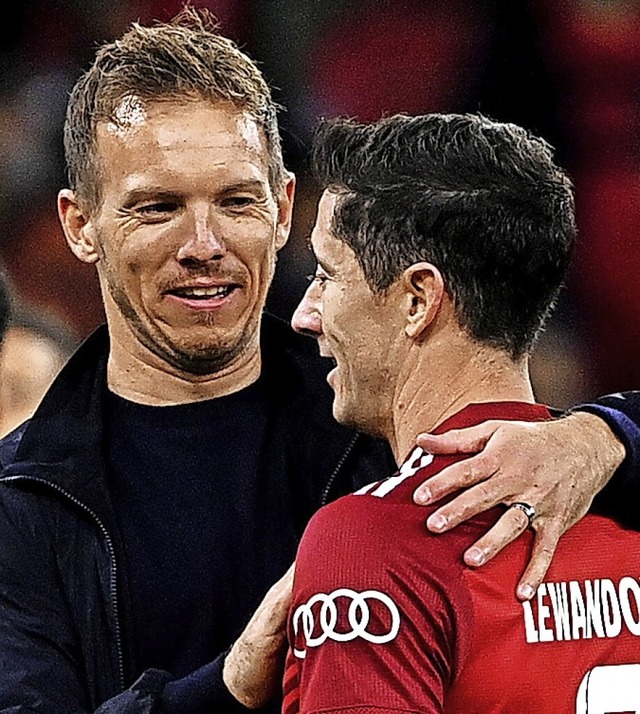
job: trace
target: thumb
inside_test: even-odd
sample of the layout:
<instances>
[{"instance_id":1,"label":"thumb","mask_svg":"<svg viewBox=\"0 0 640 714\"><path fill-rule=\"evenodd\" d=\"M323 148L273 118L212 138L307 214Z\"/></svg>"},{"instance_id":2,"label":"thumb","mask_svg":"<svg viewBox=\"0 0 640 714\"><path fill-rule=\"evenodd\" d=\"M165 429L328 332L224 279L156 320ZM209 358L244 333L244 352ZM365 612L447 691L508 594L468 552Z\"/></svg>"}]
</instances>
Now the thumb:
<instances>
[{"instance_id":1,"label":"thumb","mask_svg":"<svg viewBox=\"0 0 640 714\"><path fill-rule=\"evenodd\" d=\"M428 452L437 455L470 454L481 451L500 426L499 422L488 421L478 425L461 429L453 429L441 434L421 433L416 438L416 444Z\"/></svg>"}]
</instances>

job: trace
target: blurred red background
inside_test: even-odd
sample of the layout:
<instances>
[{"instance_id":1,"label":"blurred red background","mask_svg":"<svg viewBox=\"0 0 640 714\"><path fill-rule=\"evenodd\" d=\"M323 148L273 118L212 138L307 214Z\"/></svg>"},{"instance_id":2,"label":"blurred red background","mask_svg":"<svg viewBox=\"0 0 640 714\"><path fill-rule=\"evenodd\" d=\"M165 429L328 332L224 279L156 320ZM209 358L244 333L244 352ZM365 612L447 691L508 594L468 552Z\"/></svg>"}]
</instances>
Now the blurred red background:
<instances>
[{"instance_id":1,"label":"blurred red background","mask_svg":"<svg viewBox=\"0 0 640 714\"><path fill-rule=\"evenodd\" d=\"M369 121L394 112L479 111L500 121L514 121L545 137L555 148L559 162L569 170L576 185L579 237L575 260L557 311L542 339L532 366L538 398L560 407L606 392L640 387L640 105L640 1L629 0L423 0L199 0L216 14L224 32L234 38L260 65L285 110L281 116L286 162L300 178L293 236L282 254L268 306L271 311L288 319L304 288L303 276L313 267L304 240L312 224L317 193L306 172L306 157L313 126L320 116L346 115ZM169 19L181 6L174 0L122 0L109 3L75 0L27 0L15 8L18 18L0 28L0 253L20 297L65 323L79 341L103 320L95 272L74 259L65 244L55 210L56 192L65 185L61 135L67 94L99 43L119 35L132 20Z\"/></svg>"}]
</instances>

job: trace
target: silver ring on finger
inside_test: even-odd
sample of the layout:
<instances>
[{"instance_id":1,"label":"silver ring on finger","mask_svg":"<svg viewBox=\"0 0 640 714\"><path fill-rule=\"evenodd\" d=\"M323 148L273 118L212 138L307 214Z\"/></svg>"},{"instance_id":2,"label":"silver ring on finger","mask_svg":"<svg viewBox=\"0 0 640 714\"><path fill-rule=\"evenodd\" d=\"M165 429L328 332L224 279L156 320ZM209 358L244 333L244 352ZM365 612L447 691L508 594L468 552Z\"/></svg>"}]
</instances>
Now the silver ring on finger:
<instances>
[{"instance_id":1,"label":"silver ring on finger","mask_svg":"<svg viewBox=\"0 0 640 714\"><path fill-rule=\"evenodd\" d=\"M526 516L528 520L528 526L530 527L533 521L537 514L535 507L531 505L524 502L516 502L511 504L510 508L516 508L522 511Z\"/></svg>"}]
</instances>

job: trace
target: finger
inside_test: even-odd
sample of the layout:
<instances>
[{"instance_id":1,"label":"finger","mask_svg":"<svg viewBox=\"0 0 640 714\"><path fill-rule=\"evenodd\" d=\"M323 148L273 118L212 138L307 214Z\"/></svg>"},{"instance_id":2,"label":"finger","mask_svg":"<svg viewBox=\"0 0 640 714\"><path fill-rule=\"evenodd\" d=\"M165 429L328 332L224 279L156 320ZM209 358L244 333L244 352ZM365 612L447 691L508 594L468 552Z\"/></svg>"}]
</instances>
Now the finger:
<instances>
[{"instance_id":1,"label":"finger","mask_svg":"<svg viewBox=\"0 0 640 714\"><path fill-rule=\"evenodd\" d=\"M517 587L516 592L518 598L522 600L527 600L532 597L543 580L548 570L559 541L561 534L554 529L544 529L542 526L537 532L533 547L530 561Z\"/></svg>"},{"instance_id":2,"label":"finger","mask_svg":"<svg viewBox=\"0 0 640 714\"><path fill-rule=\"evenodd\" d=\"M528 528L529 520L521 510L509 508L486 534L476 541L463 555L464 562L471 567L479 567L490 561L494 557L510 543L518 537Z\"/></svg>"},{"instance_id":3,"label":"finger","mask_svg":"<svg viewBox=\"0 0 640 714\"><path fill-rule=\"evenodd\" d=\"M453 429L441 434L421 433L416 438L417 445L430 453L437 454L444 454L475 453L483 449L487 442L495 432L500 425L497 421L487 421L482 424L462 429Z\"/></svg>"},{"instance_id":4,"label":"finger","mask_svg":"<svg viewBox=\"0 0 640 714\"><path fill-rule=\"evenodd\" d=\"M493 460L484 454L479 454L454 463L446 467L416 488L414 492L414 501L419 505L424 505L435 502L459 489L471 487L491 477L496 472L496 466ZM502 499L494 500L494 505ZM456 504L458 499L450 503Z\"/></svg>"},{"instance_id":5,"label":"finger","mask_svg":"<svg viewBox=\"0 0 640 714\"><path fill-rule=\"evenodd\" d=\"M462 522L496 505L502 501L502 494L496 490L490 482L483 482L468 489L430 515L426 522L428 529L434 532L444 532L453 528Z\"/></svg>"}]
</instances>

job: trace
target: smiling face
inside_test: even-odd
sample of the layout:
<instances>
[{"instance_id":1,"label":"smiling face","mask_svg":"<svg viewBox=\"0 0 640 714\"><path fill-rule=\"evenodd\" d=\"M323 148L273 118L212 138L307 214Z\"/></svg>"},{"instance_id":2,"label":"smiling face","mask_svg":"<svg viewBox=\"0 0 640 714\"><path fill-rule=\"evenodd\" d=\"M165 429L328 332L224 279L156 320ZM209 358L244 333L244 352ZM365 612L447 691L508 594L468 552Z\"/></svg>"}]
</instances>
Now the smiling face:
<instances>
[{"instance_id":1,"label":"smiling face","mask_svg":"<svg viewBox=\"0 0 640 714\"><path fill-rule=\"evenodd\" d=\"M325 190L319 203L317 219L311 237L311 244L318 266L315 276L292 319L292 325L296 331L311 335L317 339L321 355L333 359L336 365L326 378L334 392L333 414L339 422L353 426L374 435L388 438L392 429L391 419L393 399L398 368L402 361L403 318L398 306L398 290L392 286L387 294L377 295L370 290L354 252L343 242L333 235L331 227L334 208L339 195Z\"/></svg>"},{"instance_id":2,"label":"smiling face","mask_svg":"<svg viewBox=\"0 0 640 714\"><path fill-rule=\"evenodd\" d=\"M136 104L133 108L129 99L118 124L106 123L98 126L97 151L101 197L100 206L89 216L83 214L72 193L63 191L59 202L61 217L74 254L88 262L96 262L112 340L135 359L168 365L181 372L206 375L232 365L248 351L257 350L260 318L274 270L276 252L286 241L291 213L292 179L279 199L273 195L268 178L268 157L262 133L252 118L229 104L204 102Z\"/></svg>"}]
</instances>

